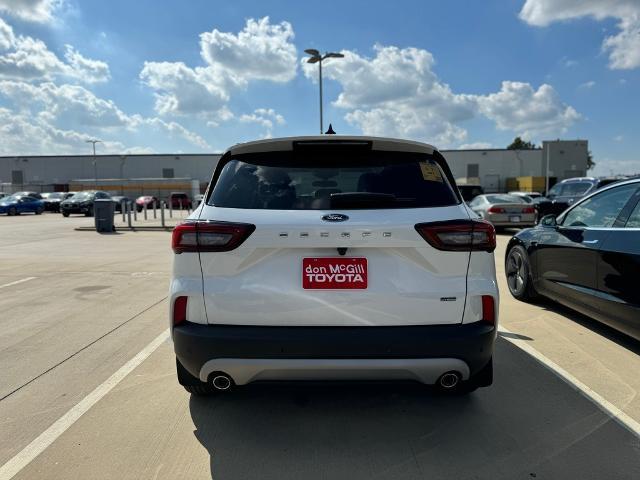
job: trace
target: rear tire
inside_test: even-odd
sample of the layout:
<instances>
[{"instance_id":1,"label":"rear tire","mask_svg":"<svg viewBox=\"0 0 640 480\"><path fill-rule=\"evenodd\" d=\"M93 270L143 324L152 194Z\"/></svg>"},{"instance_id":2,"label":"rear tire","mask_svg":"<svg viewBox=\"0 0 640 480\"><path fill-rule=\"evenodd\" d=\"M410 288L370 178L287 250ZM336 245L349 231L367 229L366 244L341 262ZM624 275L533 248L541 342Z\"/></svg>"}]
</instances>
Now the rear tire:
<instances>
[{"instance_id":1,"label":"rear tire","mask_svg":"<svg viewBox=\"0 0 640 480\"><path fill-rule=\"evenodd\" d=\"M94 215L93 207L90 207L88 211L85 214L86 217L93 217Z\"/></svg>"},{"instance_id":2,"label":"rear tire","mask_svg":"<svg viewBox=\"0 0 640 480\"><path fill-rule=\"evenodd\" d=\"M70 214L67 212L62 212L63 217L69 217Z\"/></svg>"},{"instance_id":3,"label":"rear tire","mask_svg":"<svg viewBox=\"0 0 640 480\"><path fill-rule=\"evenodd\" d=\"M15 207L10 207L12 208L9 208L7 213L9 217L10 216L14 216L18 214L17 209L16 211Z\"/></svg>"},{"instance_id":4,"label":"rear tire","mask_svg":"<svg viewBox=\"0 0 640 480\"><path fill-rule=\"evenodd\" d=\"M213 386L207 383L203 382L198 378L189 373L176 356L176 366L178 381L184 388L188 392L195 395L204 396L211 395L217 391Z\"/></svg>"},{"instance_id":5,"label":"rear tire","mask_svg":"<svg viewBox=\"0 0 640 480\"><path fill-rule=\"evenodd\" d=\"M519 300L527 302L531 302L539 297L533 285L530 260L526 251L521 245L516 245L510 249L507 255L505 263L505 273L509 290L513 297Z\"/></svg>"},{"instance_id":6,"label":"rear tire","mask_svg":"<svg viewBox=\"0 0 640 480\"><path fill-rule=\"evenodd\" d=\"M42 214L44 210L43 208L40 208L36 210L35 213L36 215L40 215Z\"/></svg>"}]
</instances>

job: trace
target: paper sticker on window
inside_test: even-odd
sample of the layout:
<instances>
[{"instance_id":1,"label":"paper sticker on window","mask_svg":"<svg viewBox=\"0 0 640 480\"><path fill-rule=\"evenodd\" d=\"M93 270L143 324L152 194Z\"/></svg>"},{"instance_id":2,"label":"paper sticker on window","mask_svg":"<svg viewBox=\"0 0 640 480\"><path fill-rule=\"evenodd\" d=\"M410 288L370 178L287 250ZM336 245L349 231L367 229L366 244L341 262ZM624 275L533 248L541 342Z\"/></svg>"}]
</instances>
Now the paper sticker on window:
<instances>
[{"instance_id":1,"label":"paper sticker on window","mask_svg":"<svg viewBox=\"0 0 640 480\"><path fill-rule=\"evenodd\" d=\"M420 162L420 166L422 174L424 180L428 181L432 181L443 182L443 180L440 171L437 166L428 163Z\"/></svg>"}]
</instances>

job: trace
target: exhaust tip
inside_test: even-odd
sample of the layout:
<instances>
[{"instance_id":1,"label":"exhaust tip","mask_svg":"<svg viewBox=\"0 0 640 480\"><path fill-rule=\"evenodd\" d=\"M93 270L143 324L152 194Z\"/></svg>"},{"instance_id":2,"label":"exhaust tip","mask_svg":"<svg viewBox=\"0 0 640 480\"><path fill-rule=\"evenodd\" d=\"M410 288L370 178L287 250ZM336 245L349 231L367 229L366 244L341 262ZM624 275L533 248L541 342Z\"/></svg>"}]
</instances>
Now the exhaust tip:
<instances>
[{"instance_id":1,"label":"exhaust tip","mask_svg":"<svg viewBox=\"0 0 640 480\"><path fill-rule=\"evenodd\" d=\"M231 388L232 384L232 380L228 375L224 374L218 374L213 377L212 381L212 385L218 390L227 390Z\"/></svg>"},{"instance_id":2,"label":"exhaust tip","mask_svg":"<svg viewBox=\"0 0 640 480\"><path fill-rule=\"evenodd\" d=\"M459 384L461 380L461 375L457 372L453 371L451 372L447 372L442 375L438 381L438 385L443 389L448 390L455 388Z\"/></svg>"}]
</instances>

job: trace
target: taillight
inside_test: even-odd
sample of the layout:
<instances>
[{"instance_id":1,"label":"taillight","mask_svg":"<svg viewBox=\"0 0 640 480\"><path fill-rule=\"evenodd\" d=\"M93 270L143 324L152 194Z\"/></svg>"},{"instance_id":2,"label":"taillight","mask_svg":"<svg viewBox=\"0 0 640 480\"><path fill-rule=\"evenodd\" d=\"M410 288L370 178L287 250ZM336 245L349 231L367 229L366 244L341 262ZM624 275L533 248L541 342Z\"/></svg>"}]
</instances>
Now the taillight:
<instances>
[{"instance_id":1,"label":"taillight","mask_svg":"<svg viewBox=\"0 0 640 480\"><path fill-rule=\"evenodd\" d=\"M525 214L530 214L535 213L535 208L533 207L527 207L523 209L522 208L522 213Z\"/></svg>"},{"instance_id":2,"label":"taillight","mask_svg":"<svg viewBox=\"0 0 640 480\"><path fill-rule=\"evenodd\" d=\"M492 252L496 247L496 239L495 228L488 222L480 220L461 220L459 221L453 221L424 223L415 225L416 230L430 245L439 250L448 251L481 251Z\"/></svg>"},{"instance_id":3,"label":"taillight","mask_svg":"<svg viewBox=\"0 0 640 480\"><path fill-rule=\"evenodd\" d=\"M506 210L504 209L505 208L492 206L488 210L489 213L506 213Z\"/></svg>"},{"instance_id":4,"label":"taillight","mask_svg":"<svg viewBox=\"0 0 640 480\"><path fill-rule=\"evenodd\" d=\"M188 222L176 226L173 231L172 236L172 249L177 254L185 252L221 252L233 250L239 246L252 234L255 229L255 225L249 224L218 222Z\"/></svg>"},{"instance_id":5,"label":"taillight","mask_svg":"<svg viewBox=\"0 0 640 480\"><path fill-rule=\"evenodd\" d=\"M484 295L480 298L482 298L482 321L489 322L487 323L495 324L495 304L494 297L490 295Z\"/></svg>"},{"instance_id":6,"label":"taillight","mask_svg":"<svg viewBox=\"0 0 640 480\"><path fill-rule=\"evenodd\" d=\"M185 321L187 317L187 306L188 296L180 296L175 299L174 303L173 316L173 324L177 325Z\"/></svg>"}]
</instances>

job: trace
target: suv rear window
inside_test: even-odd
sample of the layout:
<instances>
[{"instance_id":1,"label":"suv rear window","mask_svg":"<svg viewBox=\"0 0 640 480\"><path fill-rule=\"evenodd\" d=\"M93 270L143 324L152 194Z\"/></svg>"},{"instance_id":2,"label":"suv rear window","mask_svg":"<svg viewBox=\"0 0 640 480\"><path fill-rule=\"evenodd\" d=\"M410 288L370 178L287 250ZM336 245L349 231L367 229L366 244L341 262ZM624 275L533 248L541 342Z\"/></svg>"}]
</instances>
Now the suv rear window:
<instances>
[{"instance_id":1,"label":"suv rear window","mask_svg":"<svg viewBox=\"0 0 640 480\"><path fill-rule=\"evenodd\" d=\"M233 157L219 169L214 179L215 185L208 203L216 207L255 209L293 210L411 208L447 206L459 203L456 196L440 166L429 155L403 152L327 152L315 155L308 151L303 154L292 152L276 152L260 154L246 154Z\"/></svg>"}]
</instances>

